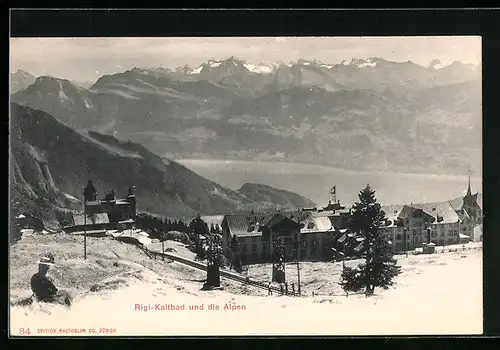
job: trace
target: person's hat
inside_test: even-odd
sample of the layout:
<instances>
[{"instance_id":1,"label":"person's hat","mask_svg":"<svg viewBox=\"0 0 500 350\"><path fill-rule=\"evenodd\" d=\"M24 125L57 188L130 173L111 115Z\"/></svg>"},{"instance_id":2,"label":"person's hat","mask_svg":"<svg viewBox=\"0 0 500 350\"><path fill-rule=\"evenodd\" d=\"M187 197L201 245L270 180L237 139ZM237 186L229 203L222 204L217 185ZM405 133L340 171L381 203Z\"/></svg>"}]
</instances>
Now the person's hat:
<instances>
[{"instance_id":1,"label":"person's hat","mask_svg":"<svg viewBox=\"0 0 500 350\"><path fill-rule=\"evenodd\" d=\"M40 264L48 265L51 266L55 265L54 261L54 256L51 254L47 254L43 256L42 256L38 262Z\"/></svg>"}]
</instances>

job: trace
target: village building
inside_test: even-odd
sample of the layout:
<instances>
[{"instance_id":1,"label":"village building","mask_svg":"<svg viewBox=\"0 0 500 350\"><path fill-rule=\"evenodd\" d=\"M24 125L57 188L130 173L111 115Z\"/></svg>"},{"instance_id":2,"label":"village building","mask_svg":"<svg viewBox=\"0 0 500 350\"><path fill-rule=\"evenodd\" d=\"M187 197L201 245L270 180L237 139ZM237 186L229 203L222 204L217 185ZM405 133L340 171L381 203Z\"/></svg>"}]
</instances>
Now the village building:
<instances>
[{"instance_id":1,"label":"village building","mask_svg":"<svg viewBox=\"0 0 500 350\"><path fill-rule=\"evenodd\" d=\"M283 238L285 261L295 261L298 253L300 260L322 260L325 256L325 247L331 247L334 228L327 216L316 216L306 211L296 211L298 212L264 213L260 214L252 213L242 213L225 215L221 225L223 245L226 252L230 252L231 240L236 237L240 245L240 256L243 263L248 264L272 261L274 252L271 237L275 235Z\"/></svg>"},{"instance_id":2,"label":"village building","mask_svg":"<svg viewBox=\"0 0 500 350\"><path fill-rule=\"evenodd\" d=\"M431 241L437 245L448 245L468 243L468 242L482 240L482 230L476 228L482 224L482 197L481 193L471 194L470 179L465 196L450 201L418 204L381 206L386 216L386 225L382 228L388 239L392 244L394 251L411 250L422 247L426 241L427 227L431 229Z\"/></svg>"},{"instance_id":3,"label":"village building","mask_svg":"<svg viewBox=\"0 0 500 350\"><path fill-rule=\"evenodd\" d=\"M467 191L464 197L460 197L450 201L450 203L458 214L462 219L464 223L460 229L460 234L472 236L471 237L474 242L478 242L482 241L482 224L483 222L482 193L478 193L472 194L470 183L470 177Z\"/></svg>"},{"instance_id":4,"label":"village building","mask_svg":"<svg viewBox=\"0 0 500 350\"><path fill-rule=\"evenodd\" d=\"M27 213L21 213L15 217L16 223L18 228L21 229L32 229L36 231L41 231L45 228L44 225L43 220L42 220L34 215Z\"/></svg>"},{"instance_id":5,"label":"village building","mask_svg":"<svg viewBox=\"0 0 500 350\"><path fill-rule=\"evenodd\" d=\"M449 202L437 202L431 203L404 205L383 206L382 209L386 214L386 224L382 229L391 243L394 250L396 252L421 248L427 242L428 228L430 229L430 240L437 245L448 245L457 244L471 241L472 231L467 231L467 235L460 233L460 225L465 224Z\"/></svg>"},{"instance_id":6,"label":"village building","mask_svg":"<svg viewBox=\"0 0 500 350\"><path fill-rule=\"evenodd\" d=\"M97 191L92 181L93 180L89 180L84 190L84 213L73 215L73 224L65 228L65 232L71 232L87 230L124 229L130 229L134 227L136 215L136 199L131 186L129 189L126 197L122 199L117 199L113 190L105 194L104 198L98 199Z\"/></svg>"}]
</instances>

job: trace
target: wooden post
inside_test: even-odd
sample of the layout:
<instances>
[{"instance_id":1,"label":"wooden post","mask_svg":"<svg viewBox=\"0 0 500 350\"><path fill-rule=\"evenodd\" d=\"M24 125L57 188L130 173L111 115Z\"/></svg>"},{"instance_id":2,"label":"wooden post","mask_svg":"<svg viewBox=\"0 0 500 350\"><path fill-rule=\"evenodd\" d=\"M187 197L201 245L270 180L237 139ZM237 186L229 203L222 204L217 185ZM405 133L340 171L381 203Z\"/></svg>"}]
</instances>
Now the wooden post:
<instances>
[{"instance_id":1,"label":"wooden post","mask_svg":"<svg viewBox=\"0 0 500 350\"><path fill-rule=\"evenodd\" d=\"M86 205L85 196L84 199L84 232L84 259L85 261L87 257L86 246L86 237L87 239L86 230Z\"/></svg>"},{"instance_id":2,"label":"wooden post","mask_svg":"<svg viewBox=\"0 0 500 350\"><path fill-rule=\"evenodd\" d=\"M406 236L406 232L407 234L408 230L405 226L403 229L403 231L405 242L405 254L407 258L408 256L408 243L405 241L407 241Z\"/></svg>"},{"instance_id":3,"label":"wooden post","mask_svg":"<svg viewBox=\"0 0 500 350\"><path fill-rule=\"evenodd\" d=\"M299 231L297 234L297 269L298 287L297 291L299 296L301 295L300 273L300 251L301 247L300 242L301 244L300 237L301 237L300 232L300 228Z\"/></svg>"},{"instance_id":4,"label":"wooden post","mask_svg":"<svg viewBox=\"0 0 500 350\"><path fill-rule=\"evenodd\" d=\"M162 259L164 262L164 250L165 252L164 245L164 240L165 238L163 234L162 241Z\"/></svg>"}]
</instances>

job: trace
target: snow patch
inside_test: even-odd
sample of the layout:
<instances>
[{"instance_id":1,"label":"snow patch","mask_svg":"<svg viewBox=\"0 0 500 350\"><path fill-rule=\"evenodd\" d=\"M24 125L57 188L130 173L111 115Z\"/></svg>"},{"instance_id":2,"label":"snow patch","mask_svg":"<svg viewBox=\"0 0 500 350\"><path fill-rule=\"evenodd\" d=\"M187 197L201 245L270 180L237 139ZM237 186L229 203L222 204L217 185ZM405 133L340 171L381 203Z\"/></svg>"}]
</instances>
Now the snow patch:
<instances>
[{"instance_id":1,"label":"snow patch","mask_svg":"<svg viewBox=\"0 0 500 350\"><path fill-rule=\"evenodd\" d=\"M64 91L64 90L60 81L58 79L59 89L59 98L62 100L68 100L68 98Z\"/></svg>"},{"instance_id":2,"label":"snow patch","mask_svg":"<svg viewBox=\"0 0 500 350\"><path fill-rule=\"evenodd\" d=\"M268 66L262 65L256 65L250 64L246 63L248 64L244 64L244 67L249 70L249 71L254 73L265 74L272 73L272 68Z\"/></svg>"},{"instance_id":3,"label":"snow patch","mask_svg":"<svg viewBox=\"0 0 500 350\"><path fill-rule=\"evenodd\" d=\"M432 66L432 68L438 70L443 68L447 66L447 65L440 63L438 64L436 64Z\"/></svg>"},{"instance_id":4,"label":"snow patch","mask_svg":"<svg viewBox=\"0 0 500 350\"><path fill-rule=\"evenodd\" d=\"M359 64L358 67L361 68L372 67L376 67L377 64L374 62L366 62Z\"/></svg>"},{"instance_id":5,"label":"snow patch","mask_svg":"<svg viewBox=\"0 0 500 350\"><path fill-rule=\"evenodd\" d=\"M200 74L200 72L201 72L203 68L204 67L201 66L197 67L198 68L192 70L189 74L193 74L192 75L196 74Z\"/></svg>"},{"instance_id":6,"label":"snow patch","mask_svg":"<svg viewBox=\"0 0 500 350\"><path fill-rule=\"evenodd\" d=\"M139 100L139 98L137 97L120 90L114 89L100 89L96 90L92 90L91 92L101 93L106 94L112 94L117 95L124 98L134 100Z\"/></svg>"},{"instance_id":7,"label":"snow patch","mask_svg":"<svg viewBox=\"0 0 500 350\"><path fill-rule=\"evenodd\" d=\"M68 199L72 201L79 202L81 201L79 200L73 196L67 193L63 193L64 196Z\"/></svg>"}]
</instances>

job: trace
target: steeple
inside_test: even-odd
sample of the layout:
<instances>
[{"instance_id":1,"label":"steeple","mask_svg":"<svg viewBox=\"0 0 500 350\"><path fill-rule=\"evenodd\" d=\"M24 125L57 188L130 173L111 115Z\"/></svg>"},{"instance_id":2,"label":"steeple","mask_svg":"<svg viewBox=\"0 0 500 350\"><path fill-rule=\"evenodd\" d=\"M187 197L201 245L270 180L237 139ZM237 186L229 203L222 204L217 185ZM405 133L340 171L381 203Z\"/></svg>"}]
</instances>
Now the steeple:
<instances>
[{"instance_id":1,"label":"steeple","mask_svg":"<svg viewBox=\"0 0 500 350\"><path fill-rule=\"evenodd\" d=\"M97 192L93 184L91 179L89 179L87 185L84 190L84 198L85 202L93 201L97 200Z\"/></svg>"},{"instance_id":2,"label":"steeple","mask_svg":"<svg viewBox=\"0 0 500 350\"><path fill-rule=\"evenodd\" d=\"M469 175L468 176L468 187L466 196L469 197L472 195L471 191L470 176L470 170L468 170Z\"/></svg>"}]
</instances>

